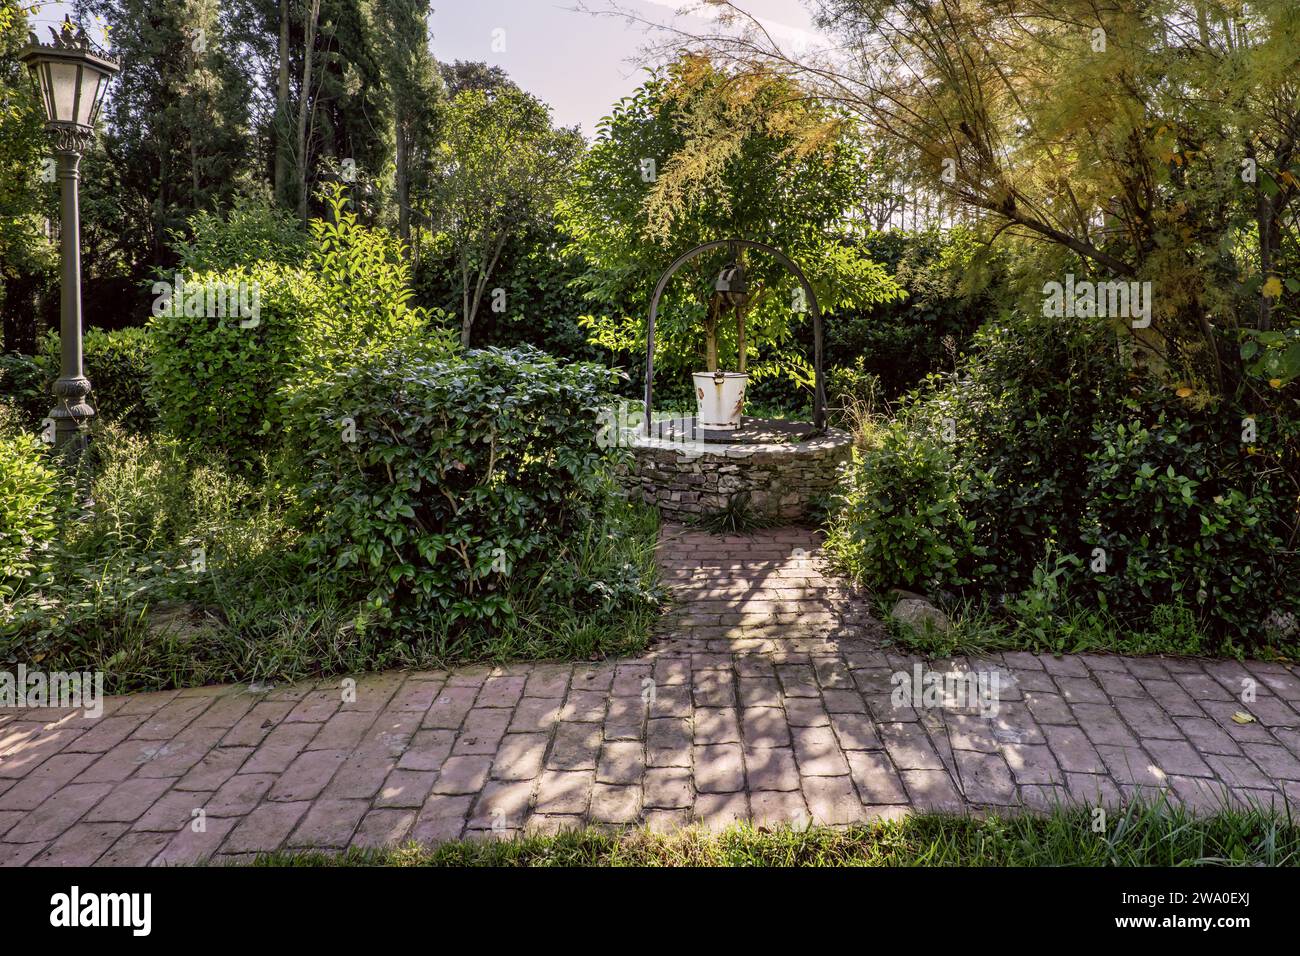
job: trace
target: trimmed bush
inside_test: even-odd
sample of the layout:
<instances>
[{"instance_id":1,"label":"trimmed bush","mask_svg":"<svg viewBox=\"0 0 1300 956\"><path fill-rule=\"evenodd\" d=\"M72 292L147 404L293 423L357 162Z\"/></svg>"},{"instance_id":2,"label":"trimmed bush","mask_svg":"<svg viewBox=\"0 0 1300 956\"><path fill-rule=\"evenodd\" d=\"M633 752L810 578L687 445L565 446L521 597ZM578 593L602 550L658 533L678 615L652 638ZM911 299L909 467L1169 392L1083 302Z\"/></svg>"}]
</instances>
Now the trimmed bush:
<instances>
[{"instance_id":1,"label":"trimmed bush","mask_svg":"<svg viewBox=\"0 0 1300 956\"><path fill-rule=\"evenodd\" d=\"M530 576L602 507L608 487L604 455L595 440L613 373L592 364L564 364L535 349L493 350L435 361L416 352L397 350L350 368L341 368L296 396L291 405L295 437L303 443L310 550L322 573L366 590L369 609L380 626L413 635L464 622L508 623L513 617L509 589Z\"/></svg>"},{"instance_id":2,"label":"trimmed bush","mask_svg":"<svg viewBox=\"0 0 1300 956\"><path fill-rule=\"evenodd\" d=\"M283 440L285 402L294 389L395 345L423 340L430 349L450 350L448 334L431 331L426 313L410 306L409 269L398 242L384 233L362 226L346 206L341 189L329 195L333 221L313 220L311 247L305 266L270 261L185 277L184 302L161 308L149 325L156 343L151 386L163 426L242 467L275 450ZM240 287L258 292L256 315L210 316L199 300L226 300Z\"/></svg>"},{"instance_id":3,"label":"trimmed bush","mask_svg":"<svg viewBox=\"0 0 1300 956\"><path fill-rule=\"evenodd\" d=\"M279 442L283 423L281 398L278 390L292 374L292 353L299 343L304 324L314 321L317 305L312 281L305 271L272 263L259 263L247 268L185 278L186 286L199 295L221 288L258 287L260 310L255 322L237 317L210 317L166 310L152 319L149 328L156 343L150 381L162 425L173 434L183 435L207 453L224 455L236 463L251 463Z\"/></svg>"},{"instance_id":4,"label":"trimmed bush","mask_svg":"<svg viewBox=\"0 0 1300 956\"><path fill-rule=\"evenodd\" d=\"M40 441L32 435L23 433L9 436L0 436L0 597L9 595L26 579L40 568L40 553L54 539L58 476L47 460L46 453Z\"/></svg>"}]
</instances>

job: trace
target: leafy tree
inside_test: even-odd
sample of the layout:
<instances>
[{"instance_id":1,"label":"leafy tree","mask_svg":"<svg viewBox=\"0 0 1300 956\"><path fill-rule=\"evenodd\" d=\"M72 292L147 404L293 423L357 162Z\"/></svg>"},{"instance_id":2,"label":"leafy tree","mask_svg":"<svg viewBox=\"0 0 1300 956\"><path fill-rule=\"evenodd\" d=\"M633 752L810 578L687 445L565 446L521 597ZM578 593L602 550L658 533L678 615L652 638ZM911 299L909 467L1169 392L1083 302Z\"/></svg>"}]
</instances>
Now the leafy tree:
<instances>
[{"instance_id":1,"label":"leafy tree","mask_svg":"<svg viewBox=\"0 0 1300 956\"><path fill-rule=\"evenodd\" d=\"M43 218L55 214L55 186L42 182L42 160L51 155L43 127L44 110L27 70L17 59L17 53L27 42L27 22L15 0L0 0L0 310L3 314L3 347L33 353L36 341L34 296L48 283L54 263L54 251L43 232Z\"/></svg>"},{"instance_id":2,"label":"leafy tree","mask_svg":"<svg viewBox=\"0 0 1300 956\"><path fill-rule=\"evenodd\" d=\"M1300 288L1300 232L1294 211L1300 187L1300 107L1295 80L1300 62L1300 9L1290 0L1154 0L1138 4L1098 4L1091 0L989 0L938 4L925 0L818 0L820 24L834 37L838 55L790 57L751 21L730 39L702 37L704 47L758 76L773 70L797 77L861 115L905 161L914 189L942 193L977 214L988 236L1007 236L1039 259L1026 273L1027 305L1041 307L1043 282L1072 270L1096 279L1150 281L1155 300L1151 329L1136 329L1121 321L1117 330L1171 387L1187 389L1204 401L1246 387L1259 403L1300 373L1300 335L1294 303Z\"/></svg>"},{"instance_id":3,"label":"leafy tree","mask_svg":"<svg viewBox=\"0 0 1300 956\"><path fill-rule=\"evenodd\" d=\"M384 16L375 3L364 0L304 0L301 41L296 47L297 106L295 144L295 199L299 217L306 221L312 197L327 183L346 182L369 222L383 218L389 204L383 186L392 157L393 105L385 74Z\"/></svg>"},{"instance_id":4,"label":"leafy tree","mask_svg":"<svg viewBox=\"0 0 1300 956\"><path fill-rule=\"evenodd\" d=\"M384 73L394 119L394 188L399 238L411 245L414 198L427 190L429 153L434 147L441 122L444 88L438 65L429 51L425 14L427 5L421 0L379 0L377 11L382 40ZM418 267L419 247L418 243L412 249L414 265Z\"/></svg>"},{"instance_id":5,"label":"leafy tree","mask_svg":"<svg viewBox=\"0 0 1300 956\"><path fill-rule=\"evenodd\" d=\"M600 360L600 350L590 344L577 319L586 306L574 281L586 268L581 259L566 250L566 239L550 218L512 236L504 248L492 284L505 292L499 310L481 309L473 329L476 348L533 345L554 355L581 360ZM422 303L452 315L461 308L461 285L456 254L445 234L429 249L416 274L417 296Z\"/></svg>"},{"instance_id":6,"label":"leafy tree","mask_svg":"<svg viewBox=\"0 0 1300 956\"><path fill-rule=\"evenodd\" d=\"M598 138L578 167L574 188L561 205L561 217L575 249L591 264L583 279L588 299L603 313L587 317L595 341L617 352L635 353L643 350L645 313L655 283L667 264L694 245L727 238L755 239L780 248L807 272L823 310L868 306L900 294L887 273L846 240L851 213L866 184L856 131L842 117L809 98L798 85L776 75L736 77L704 58L686 57L654 76L600 123ZM708 370L717 370L723 351L734 355L737 369L746 370L748 356L765 348L767 361L751 370L757 378L781 372L810 385L811 365L793 345L793 332L806 306L795 279L780 263L753 254L746 257L751 299L733 329L720 325L722 306L713 283L729 252L696 258L674 277L660 306L662 324L656 330L656 362L681 369L702 354Z\"/></svg>"},{"instance_id":7,"label":"leafy tree","mask_svg":"<svg viewBox=\"0 0 1300 956\"><path fill-rule=\"evenodd\" d=\"M452 63L439 62L439 70L450 97L454 97L465 91L495 92L509 88L520 89L508 76L505 70L498 66L490 66L484 62L456 60Z\"/></svg>"},{"instance_id":8,"label":"leafy tree","mask_svg":"<svg viewBox=\"0 0 1300 956\"><path fill-rule=\"evenodd\" d=\"M461 343L469 345L474 323L508 240L548 217L583 143L577 131L553 129L548 108L530 95L508 88L495 91L469 90L452 99L447 110L444 137L432 156L431 199L435 212L434 227L444 234L454 251L461 295Z\"/></svg>"},{"instance_id":9,"label":"leafy tree","mask_svg":"<svg viewBox=\"0 0 1300 956\"><path fill-rule=\"evenodd\" d=\"M86 270L92 289L87 302L96 299L95 281L125 275L130 285L169 261L167 236L196 211L226 205L240 192L249 189L254 171L248 148L250 87L239 67L239 47L227 37L229 21L214 0L80 0L78 13L104 21L111 46L122 67L104 107L107 123L101 152L87 157L85 219L88 240L101 239L108 247L89 251ZM111 308L121 312L123 301L114 295Z\"/></svg>"}]
</instances>

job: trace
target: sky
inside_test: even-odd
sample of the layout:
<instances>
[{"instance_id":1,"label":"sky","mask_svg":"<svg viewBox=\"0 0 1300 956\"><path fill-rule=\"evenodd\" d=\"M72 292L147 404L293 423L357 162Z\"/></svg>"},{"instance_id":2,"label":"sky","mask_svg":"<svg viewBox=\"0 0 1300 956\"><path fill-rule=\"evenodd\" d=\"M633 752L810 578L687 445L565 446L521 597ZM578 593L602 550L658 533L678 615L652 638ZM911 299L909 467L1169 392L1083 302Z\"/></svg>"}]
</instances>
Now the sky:
<instances>
[{"instance_id":1,"label":"sky","mask_svg":"<svg viewBox=\"0 0 1300 956\"><path fill-rule=\"evenodd\" d=\"M551 106L558 125L579 125L588 136L594 135L596 124L617 100L630 94L644 79L642 50L659 34L619 16L595 15L578 10L579 0L432 0L433 53L441 60L482 60L505 69L519 85ZM740 0L741 7L758 17L786 43L815 36L809 14L798 0ZM680 0L617 0L620 6L636 15L664 23L673 22L678 9L700 6ZM676 16L678 25L698 30L708 23L698 17ZM589 9L609 9L608 0L584 0Z\"/></svg>"},{"instance_id":2,"label":"sky","mask_svg":"<svg viewBox=\"0 0 1300 956\"><path fill-rule=\"evenodd\" d=\"M608 10L614 2L637 17L698 30L708 26L707 20L679 12L701 7L700 0L431 0L432 51L440 61L479 60L504 68L519 85L551 106L558 126L578 125L589 138L594 135L597 124L617 100L631 93L644 79L644 47L661 33L619 16L597 15L577 9ZM800 0L738 0L743 9L757 17L783 43L811 42L815 35L808 12ZM67 3L44 2L35 18L41 37L48 36L44 26L60 22L71 6Z\"/></svg>"}]
</instances>

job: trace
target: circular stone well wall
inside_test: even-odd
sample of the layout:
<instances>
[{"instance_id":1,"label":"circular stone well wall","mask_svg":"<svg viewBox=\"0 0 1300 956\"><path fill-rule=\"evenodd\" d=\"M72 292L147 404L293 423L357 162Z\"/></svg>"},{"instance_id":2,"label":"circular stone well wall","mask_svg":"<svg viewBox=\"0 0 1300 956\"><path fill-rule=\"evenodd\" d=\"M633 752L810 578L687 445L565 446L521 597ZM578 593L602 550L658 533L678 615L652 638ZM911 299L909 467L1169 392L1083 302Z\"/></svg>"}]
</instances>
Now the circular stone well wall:
<instances>
[{"instance_id":1,"label":"circular stone well wall","mask_svg":"<svg viewBox=\"0 0 1300 956\"><path fill-rule=\"evenodd\" d=\"M840 468L851 456L852 435L834 428L810 435L811 427L747 419L736 433L718 442L689 437L695 433L693 419L679 420L669 423L655 422L655 434L647 435L642 427L624 434L632 455L620 478L631 496L657 506L664 517L681 518L721 511L739 492L748 492L752 511L778 520L795 521L809 514L811 504L832 494L838 482Z\"/></svg>"}]
</instances>

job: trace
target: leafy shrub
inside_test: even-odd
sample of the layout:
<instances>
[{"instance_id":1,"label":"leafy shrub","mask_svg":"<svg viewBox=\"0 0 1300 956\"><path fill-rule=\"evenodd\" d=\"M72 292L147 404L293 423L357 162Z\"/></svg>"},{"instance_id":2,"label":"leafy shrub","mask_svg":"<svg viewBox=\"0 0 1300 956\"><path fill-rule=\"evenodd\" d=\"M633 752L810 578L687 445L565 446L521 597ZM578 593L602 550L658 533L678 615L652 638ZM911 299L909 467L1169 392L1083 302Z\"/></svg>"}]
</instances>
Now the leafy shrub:
<instances>
[{"instance_id":1,"label":"leafy shrub","mask_svg":"<svg viewBox=\"0 0 1300 956\"><path fill-rule=\"evenodd\" d=\"M279 441L283 425L281 399L278 390L292 374L293 352L299 343L303 327L314 319L318 306L311 276L300 270L273 263L259 263L225 272L211 272L185 279L187 286L202 290L237 287L242 283L259 288L260 312L255 325L235 317L188 316L169 309L151 318L149 329L156 343L150 381L161 424L173 434L182 435L206 452L228 455L234 462L253 462Z\"/></svg>"},{"instance_id":2,"label":"leafy shrub","mask_svg":"<svg viewBox=\"0 0 1300 956\"><path fill-rule=\"evenodd\" d=\"M954 478L953 454L939 439L895 421L883 429L875 446L855 450L841 509L831 527L826 546L832 556L848 573L875 590L894 585L933 587L935 583L962 584L975 556L974 525L960 513L964 486Z\"/></svg>"},{"instance_id":3,"label":"leafy shrub","mask_svg":"<svg viewBox=\"0 0 1300 956\"><path fill-rule=\"evenodd\" d=\"M254 485L214 460L193 457L186 443L165 434L132 434L116 423L104 422L79 463L79 478L95 506L62 520L57 538L51 533L40 566L7 595L0 591L0 662L44 658L52 668L105 670L114 690L246 677L235 669L208 669L209 655L238 658L241 642L223 627L226 601L248 601L269 589L276 566L290 558L296 534L285 523L286 508L275 485ZM186 610L172 625L160 625L154 613L173 604ZM222 635L220 648L203 644Z\"/></svg>"},{"instance_id":4,"label":"leafy shrub","mask_svg":"<svg viewBox=\"0 0 1300 956\"><path fill-rule=\"evenodd\" d=\"M430 330L426 314L410 306L409 271L397 240L360 224L353 213L345 211L345 195L338 189L329 195L333 221L313 220L310 252L303 267L268 261L186 277L187 299L192 282L202 295L245 285L258 289L259 314L251 319L186 315L189 310L164 309L150 321L156 344L151 386L164 427L243 467L276 449L283 439L285 401L297 387L397 344L423 338L428 348L450 348L447 337Z\"/></svg>"},{"instance_id":5,"label":"leafy shrub","mask_svg":"<svg viewBox=\"0 0 1300 956\"><path fill-rule=\"evenodd\" d=\"M22 427L36 430L40 421L48 415L54 400L48 388L49 381L46 370L39 359L18 353L0 353L0 400L13 408Z\"/></svg>"},{"instance_id":6,"label":"leafy shrub","mask_svg":"<svg viewBox=\"0 0 1300 956\"><path fill-rule=\"evenodd\" d=\"M935 588L970 586L972 575L994 576L1003 592L1027 587L1048 545L1074 533L1078 498L1085 481L1083 455L1099 415L1115 400L1119 377L1101 342L1103 332L1082 328L1048 336L1040 318L1008 314L977 332L972 356L965 360L957 374L929 376L903 403L897 422L872 439L854 467L837 531L843 565L872 586L925 584ZM941 542L951 529L959 533L952 547Z\"/></svg>"},{"instance_id":7,"label":"leafy shrub","mask_svg":"<svg viewBox=\"0 0 1300 956\"><path fill-rule=\"evenodd\" d=\"M46 461L46 454L40 441L30 434L0 435L0 597L8 594L40 568L42 552L54 538L54 521L59 483L55 469Z\"/></svg>"},{"instance_id":8,"label":"leafy shrub","mask_svg":"<svg viewBox=\"0 0 1300 956\"><path fill-rule=\"evenodd\" d=\"M83 338L83 371L91 383L90 403L95 409L97 418L120 421L131 430L140 431L151 427L155 420L155 414L147 399L146 391L151 368L152 338L148 330L141 328L128 328L112 331L87 329ZM57 335L49 332L41 342L41 355L47 383L58 377L60 366L60 343Z\"/></svg>"},{"instance_id":9,"label":"leafy shrub","mask_svg":"<svg viewBox=\"0 0 1300 956\"><path fill-rule=\"evenodd\" d=\"M255 262L268 262L300 266L308 253L308 238L295 216L267 202L242 197L225 216L202 210L188 220L186 234L173 232L170 245L178 260L178 268L186 273L222 272Z\"/></svg>"},{"instance_id":10,"label":"leafy shrub","mask_svg":"<svg viewBox=\"0 0 1300 956\"><path fill-rule=\"evenodd\" d=\"M1098 427L1116 414L1131 384L1116 357L1114 336L1108 329L1083 323L1067 327L1041 317L1009 313L983 327L976 336L974 350L956 376L931 377L907 414L935 434L951 434L956 475L964 482L962 513L976 524L976 540L1001 592L1013 592L1029 586L1034 571L1051 546L1070 553L1078 549L1078 512L1087 482L1086 457Z\"/></svg>"},{"instance_id":11,"label":"leafy shrub","mask_svg":"<svg viewBox=\"0 0 1300 956\"><path fill-rule=\"evenodd\" d=\"M504 624L514 613L507 594L513 582L534 575L539 564L602 506L607 478L595 437L611 373L594 365L565 365L534 349L494 350L470 352L461 360L432 360L413 351L397 350L350 367L337 369L293 400L294 435L302 442L307 479L304 497L312 530L309 548L323 572L368 590L368 604L380 625L414 633L436 622L487 621Z\"/></svg>"},{"instance_id":12,"label":"leafy shrub","mask_svg":"<svg viewBox=\"0 0 1300 956\"><path fill-rule=\"evenodd\" d=\"M1080 586L1104 607L1122 609L1172 603L1195 610L1202 623L1215 631L1260 636L1269 610L1293 610L1298 602L1291 583L1297 565L1287 546L1296 525L1295 488L1288 490L1268 454L1256 454L1240 437L1242 414L1228 408L1196 414L1152 399L1125 404L1126 417L1102 426L1087 460L1088 485L1083 497L1082 540L1086 549L1101 548L1107 558L1105 574L1081 574ZM1269 422L1264 420L1258 446L1270 445Z\"/></svg>"},{"instance_id":13,"label":"leafy shrub","mask_svg":"<svg viewBox=\"0 0 1300 956\"><path fill-rule=\"evenodd\" d=\"M1260 418L1256 446L1242 441L1243 412L1226 401L1210 407L1180 400L1130 374L1118 360L1114 337L1102 326L1057 327L1038 318L1009 315L978 332L975 351L955 376L934 376L907 399L900 417L881 432L868 430L829 542L846 568L871 586L927 584L1002 606L1014 621L1017 638L1041 647L1053 647L1063 630L1093 636L1114 621L1157 644L1177 640L1198 647L1201 634L1223 641L1262 638L1269 611L1294 612L1297 602L1287 582L1298 570L1293 548L1298 520L1292 455L1298 424L1279 417ZM1158 608L1175 609L1179 620L1153 621ZM1105 549L1105 571L1096 570L1096 548ZM1179 623L1194 614L1192 628Z\"/></svg>"}]
</instances>

